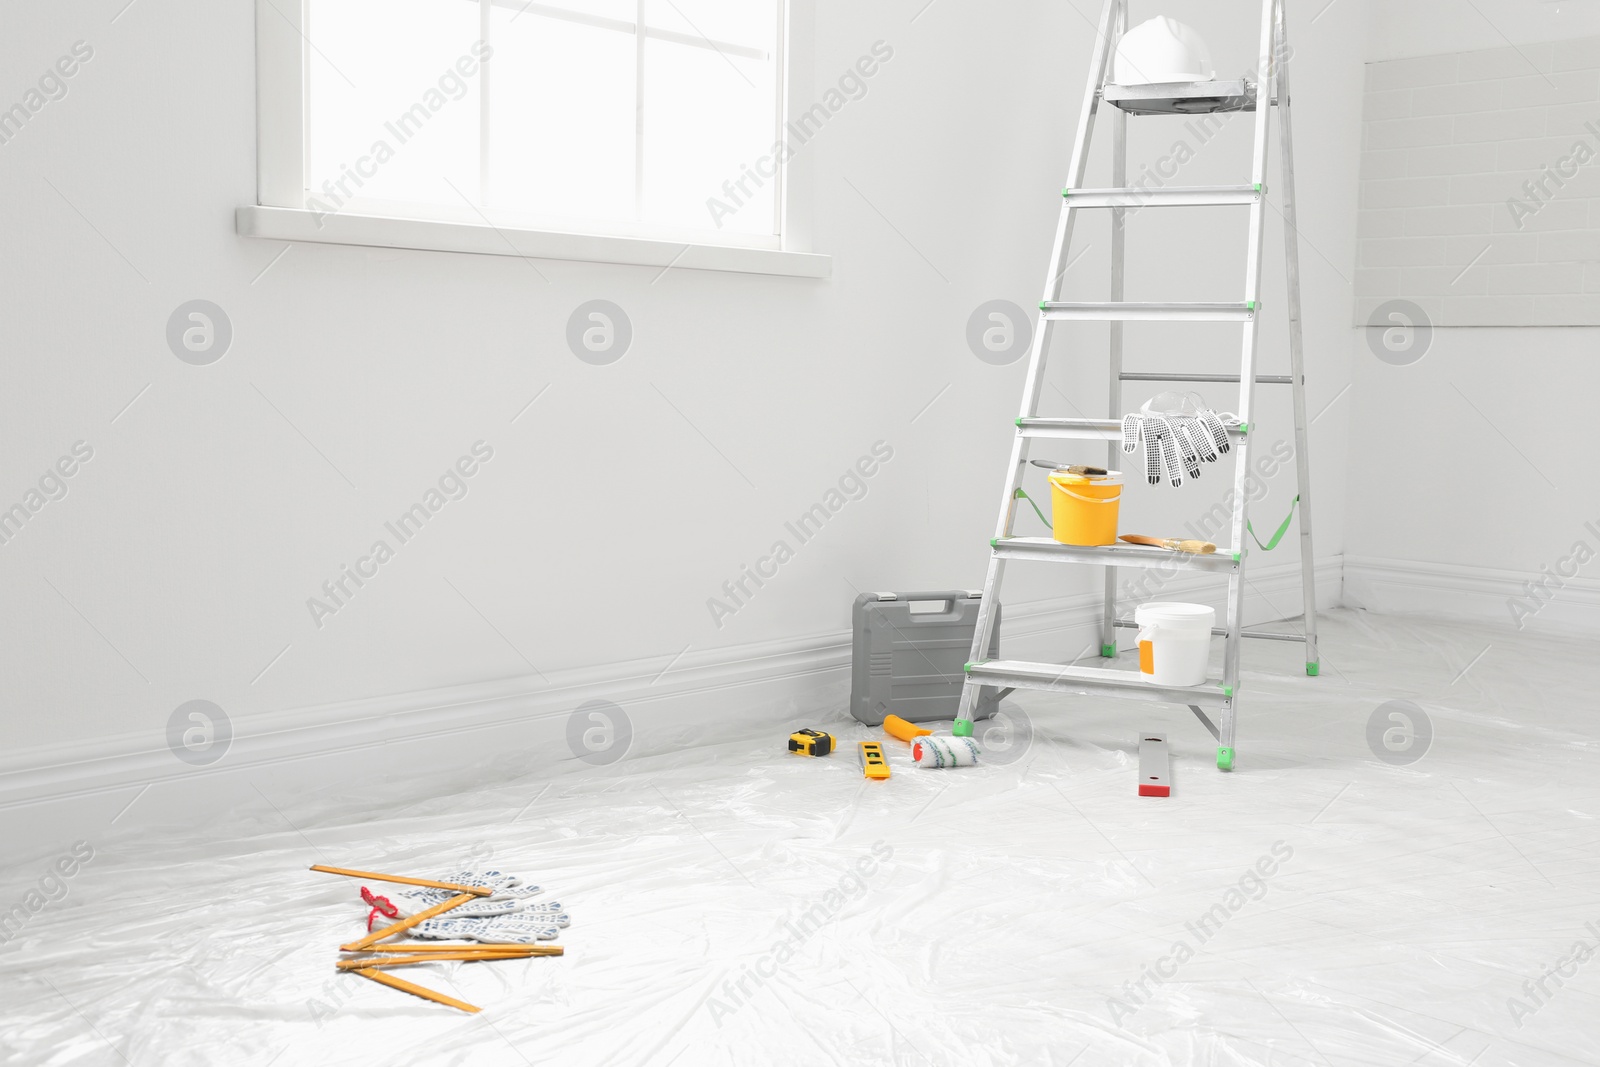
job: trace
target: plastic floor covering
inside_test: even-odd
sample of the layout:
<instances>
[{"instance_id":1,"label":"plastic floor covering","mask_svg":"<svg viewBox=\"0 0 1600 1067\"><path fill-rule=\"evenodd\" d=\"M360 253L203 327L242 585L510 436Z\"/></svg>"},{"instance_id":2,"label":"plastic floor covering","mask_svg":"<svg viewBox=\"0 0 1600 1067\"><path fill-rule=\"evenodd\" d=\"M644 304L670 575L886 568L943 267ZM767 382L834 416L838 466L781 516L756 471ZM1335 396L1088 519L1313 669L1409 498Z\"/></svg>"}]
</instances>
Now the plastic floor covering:
<instances>
[{"instance_id":1,"label":"plastic floor covering","mask_svg":"<svg viewBox=\"0 0 1600 1067\"><path fill-rule=\"evenodd\" d=\"M837 714L812 723L838 732L846 751L822 760L787 755L783 736L739 736L731 726L684 750L634 755L606 768L568 762L525 779L351 816L319 814L314 796L281 806L292 824L206 844L153 834L105 846L74 876L69 897L38 912L0 952L0 1062L9 1065L333 1065L919 1064L1246 1065L1571 1065L1600 1063L1600 792L1593 645L1339 610L1326 616L1321 677L1305 677L1297 645L1250 644L1235 772L1218 772L1213 741L1186 709L1019 693L986 737L989 759L976 769L921 770L890 740L891 780L864 780L850 742L884 737ZM484 1007L469 1016L333 970L334 946L364 929L357 882L307 872L314 862L436 874L473 860L523 874L569 908L564 958L410 967L405 977ZM1136 796L1138 730L1165 729L1173 754L1171 798Z\"/></svg>"}]
</instances>

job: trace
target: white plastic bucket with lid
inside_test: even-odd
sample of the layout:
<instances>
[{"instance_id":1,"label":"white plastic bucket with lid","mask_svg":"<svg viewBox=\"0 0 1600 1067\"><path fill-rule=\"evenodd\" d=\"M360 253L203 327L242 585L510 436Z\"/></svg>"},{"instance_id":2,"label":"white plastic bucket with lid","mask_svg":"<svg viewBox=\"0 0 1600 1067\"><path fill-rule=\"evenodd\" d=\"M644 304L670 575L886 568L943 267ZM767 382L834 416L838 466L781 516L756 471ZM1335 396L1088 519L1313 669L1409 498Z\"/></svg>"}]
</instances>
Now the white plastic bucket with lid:
<instances>
[{"instance_id":1,"label":"white plastic bucket with lid","mask_svg":"<svg viewBox=\"0 0 1600 1067\"><path fill-rule=\"evenodd\" d=\"M1156 602L1137 606L1134 619L1137 626L1141 676L1151 684L1169 686L1197 686L1205 683L1210 650L1211 632L1215 623L1215 609L1205 605L1177 602Z\"/></svg>"}]
</instances>

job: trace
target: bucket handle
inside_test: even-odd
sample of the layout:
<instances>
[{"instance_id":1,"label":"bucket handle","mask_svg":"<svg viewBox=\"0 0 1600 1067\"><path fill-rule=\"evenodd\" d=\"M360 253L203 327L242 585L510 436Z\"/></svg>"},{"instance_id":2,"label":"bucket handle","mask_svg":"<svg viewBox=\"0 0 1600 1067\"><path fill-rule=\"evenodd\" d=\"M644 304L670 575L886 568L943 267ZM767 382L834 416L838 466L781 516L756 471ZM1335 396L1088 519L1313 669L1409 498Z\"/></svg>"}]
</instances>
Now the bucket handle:
<instances>
[{"instance_id":1,"label":"bucket handle","mask_svg":"<svg viewBox=\"0 0 1600 1067\"><path fill-rule=\"evenodd\" d=\"M1120 490L1116 496L1101 498L1083 496L1063 487L1058 483L1052 482L1052 487L1068 496L1080 501L1095 504L1117 503L1120 499Z\"/></svg>"}]
</instances>

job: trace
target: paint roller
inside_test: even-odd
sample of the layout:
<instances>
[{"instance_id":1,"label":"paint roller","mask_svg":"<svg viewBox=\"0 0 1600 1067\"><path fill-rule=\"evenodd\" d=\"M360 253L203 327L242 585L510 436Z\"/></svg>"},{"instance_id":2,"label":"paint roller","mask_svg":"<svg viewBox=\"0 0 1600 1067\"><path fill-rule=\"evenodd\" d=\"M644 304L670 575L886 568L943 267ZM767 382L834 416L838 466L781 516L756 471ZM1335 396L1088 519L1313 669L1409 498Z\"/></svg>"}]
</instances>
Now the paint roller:
<instances>
[{"instance_id":1,"label":"paint roller","mask_svg":"<svg viewBox=\"0 0 1600 1067\"><path fill-rule=\"evenodd\" d=\"M914 761L919 767L937 769L972 766L978 762L980 749L972 737L940 736L931 734L912 741L911 752Z\"/></svg>"},{"instance_id":2,"label":"paint roller","mask_svg":"<svg viewBox=\"0 0 1600 1067\"><path fill-rule=\"evenodd\" d=\"M969 737L937 736L932 731L918 726L898 716L887 715L882 726L890 736L910 743L912 759L920 767L939 769L976 765L980 753L978 745Z\"/></svg>"}]
</instances>

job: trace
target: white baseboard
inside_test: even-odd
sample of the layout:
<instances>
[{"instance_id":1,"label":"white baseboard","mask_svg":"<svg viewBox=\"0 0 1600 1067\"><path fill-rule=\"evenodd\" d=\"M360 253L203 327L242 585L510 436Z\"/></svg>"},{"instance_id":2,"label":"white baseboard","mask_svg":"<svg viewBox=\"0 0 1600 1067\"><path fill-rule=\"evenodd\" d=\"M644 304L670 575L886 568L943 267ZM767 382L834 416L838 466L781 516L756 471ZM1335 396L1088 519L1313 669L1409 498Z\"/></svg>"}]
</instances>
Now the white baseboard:
<instances>
[{"instance_id":1,"label":"white baseboard","mask_svg":"<svg viewBox=\"0 0 1600 1067\"><path fill-rule=\"evenodd\" d=\"M1600 580L1580 577L1556 579L1563 583L1559 589L1551 581L1548 596L1529 597L1527 583L1549 579L1549 575L1454 565L1351 556L1345 558L1344 603L1376 613L1420 615L1492 625L1500 628L1583 638L1600 638Z\"/></svg>"},{"instance_id":2,"label":"white baseboard","mask_svg":"<svg viewBox=\"0 0 1600 1067\"><path fill-rule=\"evenodd\" d=\"M690 723L714 718L718 710L761 708L771 701L819 687L849 659L849 635L831 634L605 666L514 677L267 714L237 725L225 757L204 768L186 764L148 733L37 747L9 754L0 763L0 807L165 781L219 775L316 756L345 755L356 757L363 750L412 742L444 743L464 735L551 723L561 728L540 742L564 737L565 720L587 700L609 700L624 708L636 728L674 716ZM497 751L494 737L478 737L470 744L479 757Z\"/></svg>"},{"instance_id":3,"label":"white baseboard","mask_svg":"<svg viewBox=\"0 0 1600 1067\"><path fill-rule=\"evenodd\" d=\"M207 767L190 766L147 733L25 749L0 759L0 852L12 856L49 850L77 837L125 830L133 823L196 825L196 812L225 811L243 799L331 811L345 795L352 807L377 794L397 801L431 795L457 784L503 781L578 761L567 738L577 708L591 700L607 700L623 708L633 727L632 756L648 755L728 737L774 735L796 723L837 721L848 715L850 633L840 632L556 673L512 678L274 713L238 723L225 757ZM1019 605L1005 613L1000 637L1005 655L1061 661L1098 645L1098 593ZM1300 607L1298 567L1293 562L1251 569L1247 623L1298 615ZM1148 590L1146 595L1215 603L1224 586L1213 576L1186 576ZM1341 561L1336 557L1318 563L1319 604L1337 605ZM137 819L120 814L136 804Z\"/></svg>"},{"instance_id":4,"label":"white baseboard","mask_svg":"<svg viewBox=\"0 0 1600 1067\"><path fill-rule=\"evenodd\" d=\"M226 755L211 765L193 766L178 759L159 736L117 737L12 752L0 765L0 866L46 856L81 838L99 846L134 831L192 840L281 831L303 844L323 826L475 786L531 781L530 800L556 776L583 767L567 737L575 720L581 733L595 721L577 713L590 700L610 701L631 722L631 742L614 750L633 759L733 737L769 734L780 744L786 725L836 717L847 706L849 642L846 634L829 634L600 667L517 677L268 714L237 722Z\"/></svg>"}]
</instances>

